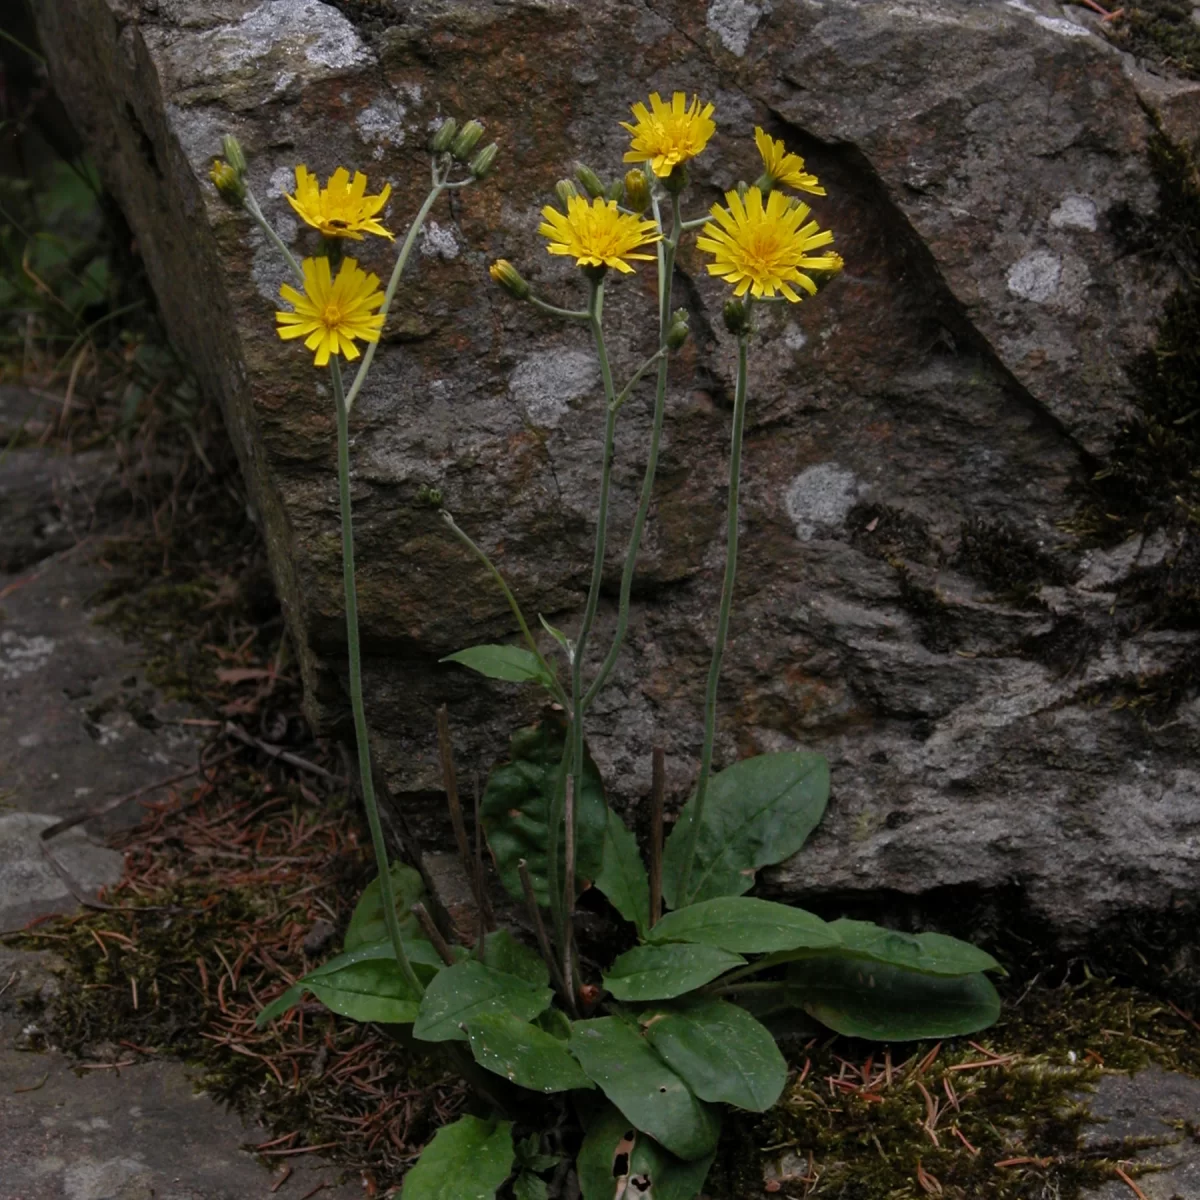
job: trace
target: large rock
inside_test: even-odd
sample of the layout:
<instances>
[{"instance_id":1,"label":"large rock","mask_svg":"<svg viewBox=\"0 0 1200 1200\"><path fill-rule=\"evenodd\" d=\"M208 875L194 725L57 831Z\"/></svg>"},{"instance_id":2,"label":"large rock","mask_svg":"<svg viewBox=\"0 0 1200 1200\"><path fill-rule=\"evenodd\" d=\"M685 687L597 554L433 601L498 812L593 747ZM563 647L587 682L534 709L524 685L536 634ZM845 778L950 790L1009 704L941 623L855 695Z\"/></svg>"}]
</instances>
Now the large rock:
<instances>
[{"instance_id":1,"label":"large rock","mask_svg":"<svg viewBox=\"0 0 1200 1200\"><path fill-rule=\"evenodd\" d=\"M344 163L394 183L391 223L402 227L427 186L426 131L440 114L481 117L504 148L496 177L436 211L352 424L369 714L392 793L411 800L438 789L432 710L448 699L465 770L486 765L533 702L436 664L452 648L514 633L506 604L418 497L430 486L498 559L525 607L570 628L586 588L602 406L585 336L514 305L486 281L486 261L504 252L551 294L578 298L578 279L538 245L536 210L578 157L611 172L627 141L617 122L651 90L696 92L716 103L720 131L694 171L693 212L759 168L749 134L761 123L805 154L830 191L814 205L849 264L844 276L815 302L766 312L753 354L740 586L723 686L718 759L804 744L830 754L835 788L829 817L809 850L772 880L794 895L932 897L947 920L967 897L1031 916L1074 945L1137 921L1194 948L1200 842L1194 618L1142 618L1149 593L1167 586L1190 549L1173 534L1088 552L1071 533L1086 481L1103 465L1136 398L1129 364L1152 344L1181 267L1127 234L1152 225L1161 198L1149 151L1156 119L1179 141L1200 135L1198 86L1143 74L1082 9L1035 2L742 0L405 0L334 7L311 0L43 0L37 15L55 76L135 230L171 330L224 408L264 528L315 717L329 722L345 713L331 398L304 355L272 332L280 267L244 217L223 207L204 177L224 130L242 138L263 206L298 249L312 246L281 197L298 160L323 174ZM672 367L663 462L641 565L629 648L589 732L617 796L636 803L648 792L651 744L667 746L673 795L682 797L695 771L703 684L719 574L733 354L719 317L724 294L692 248L682 255L676 294L693 311L694 347ZM642 468L649 402L644 389L628 407L617 442L613 583ZM623 373L648 352L649 271L610 288L611 349ZM372 268L387 269L387 246L361 248ZM1149 695L1159 706L1114 708L1111 701Z\"/></svg>"}]
</instances>

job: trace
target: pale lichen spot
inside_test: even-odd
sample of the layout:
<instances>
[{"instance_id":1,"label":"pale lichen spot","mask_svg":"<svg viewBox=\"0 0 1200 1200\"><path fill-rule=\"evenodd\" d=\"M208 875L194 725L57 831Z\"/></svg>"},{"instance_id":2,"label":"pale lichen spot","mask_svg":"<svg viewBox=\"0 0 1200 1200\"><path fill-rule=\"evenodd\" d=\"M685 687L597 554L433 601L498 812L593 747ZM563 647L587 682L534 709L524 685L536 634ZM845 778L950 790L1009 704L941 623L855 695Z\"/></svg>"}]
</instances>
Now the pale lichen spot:
<instances>
[{"instance_id":1,"label":"pale lichen spot","mask_svg":"<svg viewBox=\"0 0 1200 1200\"><path fill-rule=\"evenodd\" d=\"M591 354L575 349L561 350L555 349L533 354L518 365L509 378L509 393L522 408L528 420L536 427L555 428L569 409L571 402L584 396L597 387L600 381L599 367Z\"/></svg>"},{"instance_id":2,"label":"pale lichen spot","mask_svg":"<svg viewBox=\"0 0 1200 1200\"><path fill-rule=\"evenodd\" d=\"M429 220L422 229L421 253L427 257L437 257L447 261L456 258L459 253L459 248L453 229L441 226L435 222Z\"/></svg>"},{"instance_id":3,"label":"pale lichen spot","mask_svg":"<svg viewBox=\"0 0 1200 1200\"><path fill-rule=\"evenodd\" d=\"M794 352L800 351L807 343L807 336L801 328L793 322L789 322L784 329L782 337L785 346Z\"/></svg>"},{"instance_id":4,"label":"pale lichen spot","mask_svg":"<svg viewBox=\"0 0 1200 1200\"><path fill-rule=\"evenodd\" d=\"M708 29L717 35L723 46L735 56L743 57L747 50L751 35L763 16L771 12L770 0L710 0L707 11L706 24Z\"/></svg>"},{"instance_id":5,"label":"pale lichen spot","mask_svg":"<svg viewBox=\"0 0 1200 1200\"><path fill-rule=\"evenodd\" d=\"M44 667L55 650L56 644L52 639L38 635L27 637L11 631L5 631L0 634L0 677L11 680L38 671Z\"/></svg>"},{"instance_id":6,"label":"pale lichen spot","mask_svg":"<svg viewBox=\"0 0 1200 1200\"><path fill-rule=\"evenodd\" d=\"M787 490L784 500L785 509L794 526L797 538L802 541L808 541L831 532L841 525L865 488L853 472L832 461L808 467L793 478Z\"/></svg>"},{"instance_id":7,"label":"pale lichen spot","mask_svg":"<svg viewBox=\"0 0 1200 1200\"><path fill-rule=\"evenodd\" d=\"M1009 293L1035 303L1044 303L1056 294L1062 275L1062 263L1060 258L1047 250L1041 249L1026 255L1011 267L1006 281Z\"/></svg>"},{"instance_id":8,"label":"pale lichen spot","mask_svg":"<svg viewBox=\"0 0 1200 1200\"><path fill-rule=\"evenodd\" d=\"M1036 24L1050 31L1066 37L1091 37L1090 30L1068 19L1039 15L1034 18Z\"/></svg>"},{"instance_id":9,"label":"pale lichen spot","mask_svg":"<svg viewBox=\"0 0 1200 1200\"><path fill-rule=\"evenodd\" d=\"M1070 194L1063 197L1060 203L1050 215L1049 222L1053 228L1069 228L1093 231L1097 230L1097 207L1095 202L1088 196Z\"/></svg>"}]
</instances>

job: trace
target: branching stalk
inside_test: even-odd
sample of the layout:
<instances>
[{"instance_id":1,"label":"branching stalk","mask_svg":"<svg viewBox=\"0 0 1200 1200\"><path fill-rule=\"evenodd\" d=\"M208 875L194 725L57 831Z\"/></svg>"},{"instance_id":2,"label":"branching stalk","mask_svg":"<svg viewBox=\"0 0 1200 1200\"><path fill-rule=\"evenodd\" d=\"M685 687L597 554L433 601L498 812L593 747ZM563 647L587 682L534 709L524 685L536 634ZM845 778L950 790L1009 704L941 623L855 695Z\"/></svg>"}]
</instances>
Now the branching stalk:
<instances>
[{"instance_id":1,"label":"branching stalk","mask_svg":"<svg viewBox=\"0 0 1200 1200\"><path fill-rule=\"evenodd\" d=\"M280 253L292 271L297 281L303 286L304 280L302 268L291 251L265 217L253 194L247 186L244 204L247 211Z\"/></svg>"},{"instance_id":2,"label":"branching stalk","mask_svg":"<svg viewBox=\"0 0 1200 1200\"><path fill-rule=\"evenodd\" d=\"M362 794L375 853L385 925L401 972L409 986L419 998L425 990L415 973L404 949L398 920L387 852L373 782L368 733L363 697L351 501L348 423L339 358L335 356L330 359L330 373L337 415L339 493L342 533L347 642L351 702L353 713Z\"/></svg>"},{"instance_id":3,"label":"branching stalk","mask_svg":"<svg viewBox=\"0 0 1200 1200\"><path fill-rule=\"evenodd\" d=\"M738 366L731 442L727 510L727 546L725 570L712 657L707 681L704 712L705 722L699 774L685 849L678 893L679 902L686 904L690 897L690 880L709 782L714 742L718 685L726 642L735 581L738 541L740 469L746 406L748 334L743 333L738 340Z\"/></svg>"}]
</instances>

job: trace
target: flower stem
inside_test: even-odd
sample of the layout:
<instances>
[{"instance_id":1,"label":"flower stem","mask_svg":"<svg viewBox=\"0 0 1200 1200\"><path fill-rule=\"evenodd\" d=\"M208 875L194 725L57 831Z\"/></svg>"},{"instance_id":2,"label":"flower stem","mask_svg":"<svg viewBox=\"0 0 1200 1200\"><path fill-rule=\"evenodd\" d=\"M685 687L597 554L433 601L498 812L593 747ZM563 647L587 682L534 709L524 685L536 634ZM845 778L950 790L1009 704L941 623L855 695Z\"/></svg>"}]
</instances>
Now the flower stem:
<instances>
[{"instance_id":1,"label":"flower stem","mask_svg":"<svg viewBox=\"0 0 1200 1200\"><path fill-rule=\"evenodd\" d=\"M386 319L401 277L406 266L417 237L430 211L442 192L449 185L435 172L433 185L412 223L399 252L389 280L380 314ZM345 409L349 413L365 381L379 342L375 341L367 344L359 367L346 397Z\"/></svg>"},{"instance_id":2,"label":"flower stem","mask_svg":"<svg viewBox=\"0 0 1200 1200\"><path fill-rule=\"evenodd\" d=\"M253 194L247 186L245 201L245 208L268 238L279 251L299 282L303 285L304 279L303 272L294 255L265 217Z\"/></svg>"},{"instance_id":3,"label":"flower stem","mask_svg":"<svg viewBox=\"0 0 1200 1200\"><path fill-rule=\"evenodd\" d=\"M705 722L699 775L687 837L680 880L676 895L681 906L690 902L689 886L710 775L714 742L718 686L727 636L735 580L738 540L740 468L746 407L748 333L738 339L738 369L735 395L730 459L727 510L727 546L725 570L712 657L707 681L704 712Z\"/></svg>"},{"instance_id":4,"label":"flower stem","mask_svg":"<svg viewBox=\"0 0 1200 1200\"><path fill-rule=\"evenodd\" d=\"M659 263L660 323L660 351L652 426L646 466L621 578L617 622L612 644L604 661L584 698L583 711L587 711L607 680L621 652L628 629L631 593L637 558L652 498L664 420L668 365L665 342L670 320L674 261L681 229L679 214L679 196L672 195L672 227L670 236L659 244L661 251Z\"/></svg>"},{"instance_id":5,"label":"flower stem","mask_svg":"<svg viewBox=\"0 0 1200 1200\"><path fill-rule=\"evenodd\" d=\"M590 321L590 312L586 310L570 310L549 303L530 293L528 300L534 307L546 313L566 319L581 321Z\"/></svg>"},{"instance_id":6,"label":"flower stem","mask_svg":"<svg viewBox=\"0 0 1200 1200\"><path fill-rule=\"evenodd\" d=\"M330 359L330 373L337 413L338 471L343 553L343 567L350 688L362 793L376 859L384 920L400 971L417 998L425 992L404 950L398 920L387 852L374 789L368 734L363 698L349 471L348 415L338 356Z\"/></svg>"}]
</instances>

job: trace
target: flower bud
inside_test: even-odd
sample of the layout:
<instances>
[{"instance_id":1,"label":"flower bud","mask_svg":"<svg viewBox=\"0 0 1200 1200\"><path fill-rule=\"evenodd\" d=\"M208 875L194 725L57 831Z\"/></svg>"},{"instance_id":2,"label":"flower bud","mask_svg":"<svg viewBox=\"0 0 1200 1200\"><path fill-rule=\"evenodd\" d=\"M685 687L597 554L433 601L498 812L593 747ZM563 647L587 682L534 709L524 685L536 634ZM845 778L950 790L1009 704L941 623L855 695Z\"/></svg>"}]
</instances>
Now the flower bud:
<instances>
[{"instance_id":1,"label":"flower bud","mask_svg":"<svg viewBox=\"0 0 1200 1200\"><path fill-rule=\"evenodd\" d=\"M577 164L576 177L589 196L594 199L605 195L606 189L604 184L592 169L583 164Z\"/></svg>"},{"instance_id":2,"label":"flower bud","mask_svg":"<svg viewBox=\"0 0 1200 1200\"><path fill-rule=\"evenodd\" d=\"M568 201L578 195L578 191L572 181L565 179L560 179L555 186L555 191L559 201L565 211L568 207Z\"/></svg>"},{"instance_id":3,"label":"flower bud","mask_svg":"<svg viewBox=\"0 0 1200 1200\"><path fill-rule=\"evenodd\" d=\"M230 134L225 134L222 143L224 157L228 164L240 177L244 175L247 169L247 162L242 148L237 138Z\"/></svg>"},{"instance_id":4,"label":"flower bud","mask_svg":"<svg viewBox=\"0 0 1200 1200\"><path fill-rule=\"evenodd\" d=\"M210 179L224 200L235 207L242 207L246 197L246 188L241 176L232 165L221 159L216 159L210 170Z\"/></svg>"},{"instance_id":5,"label":"flower bud","mask_svg":"<svg viewBox=\"0 0 1200 1200\"><path fill-rule=\"evenodd\" d=\"M729 333L739 337L749 333L751 328L750 321L750 315L743 301L732 297L725 303L723 311L724 324Z\"/></svg>"},{"instance_id":6,"label":"flower bud","mask_svg":"<svg viewBox=\"0 0 1200 1200\"><path fill-rule=\"evenodd\" d=\"M689 180L687 169L682 163L674 167L662 182L664 188L673 195L679 195L687 187Z\"/></svg>"},{"instance_id":7,"label":"flower bud","mask_svg":"<svg viewBox=\"0 0 1200 1200\"><path fill-rule=\"evenodd\" d=\"M440 126L434 134L431 144L432 151L437 154L443 153L450 149L451 144L457 132L457 121L450 116Z\"/></svg>"},{"instance_id":8,"label":"flower bud","mask_svg":"<svg viewBox=\"0 0 1200 1200\"><path fill-rule=\"evenodd\" d=\"M619 203L622 198L624 189L623 181L618 179L609 185L605 193L606 200Z\"/></svg>"},{"instance_id":9,"label":"flower bud","mask_svg":"<svg viewBox=\"0 0 1200 1200\"><path fill-rule=\"evenodd\" d=\"M666 337L666 344L669 350L676 351L683 346L689 335L689 315L686 309L680 308L672 314Z\"/></svg>"},{"instance_id":10,"label":"flower bud","mask_svg":"<svg viewBox=\"0 0 1200 1200\"><path fill-rule=\"evenodd\" d=\"M482 124L475 120L469 120L462 127L454 138L450 148L454 158L465 163L484 133Z\"/></svg>"},{"instance_id":11,"label":"flower bud","mask_svg":"<svg viewBox=\"0 0 1200 1200\"><path fill-rule=\"evenodd\" d=\"M479 151L471 161L469 168L471 175L478 180L485 178L490 172L498 152L498 144L493 142Z\"/></svg>"},{"instance_id":12,"label":"flower bud","mask_svg":"<svg viewBox=\"0 0 1200 1200\"><path fill-rule=\"evenodd\" d=\"M505 259L499 259L490 266L489 273L492 279L517 299L522 301L528 299L530 292L529 285L515 268L512 263Z\"/></svg>"},{"instance_id":13,"label":"flower bud","mask_svg":"<svg viewBox=\"0 0 1200 1200\"><path fill-rule=\"evenodd\" d=\"M643 170L635 168L629 171L624 178L625 207L638 214L644 213L650 203L651 195L648 180Z\"/></svg>"}]
</instances>

